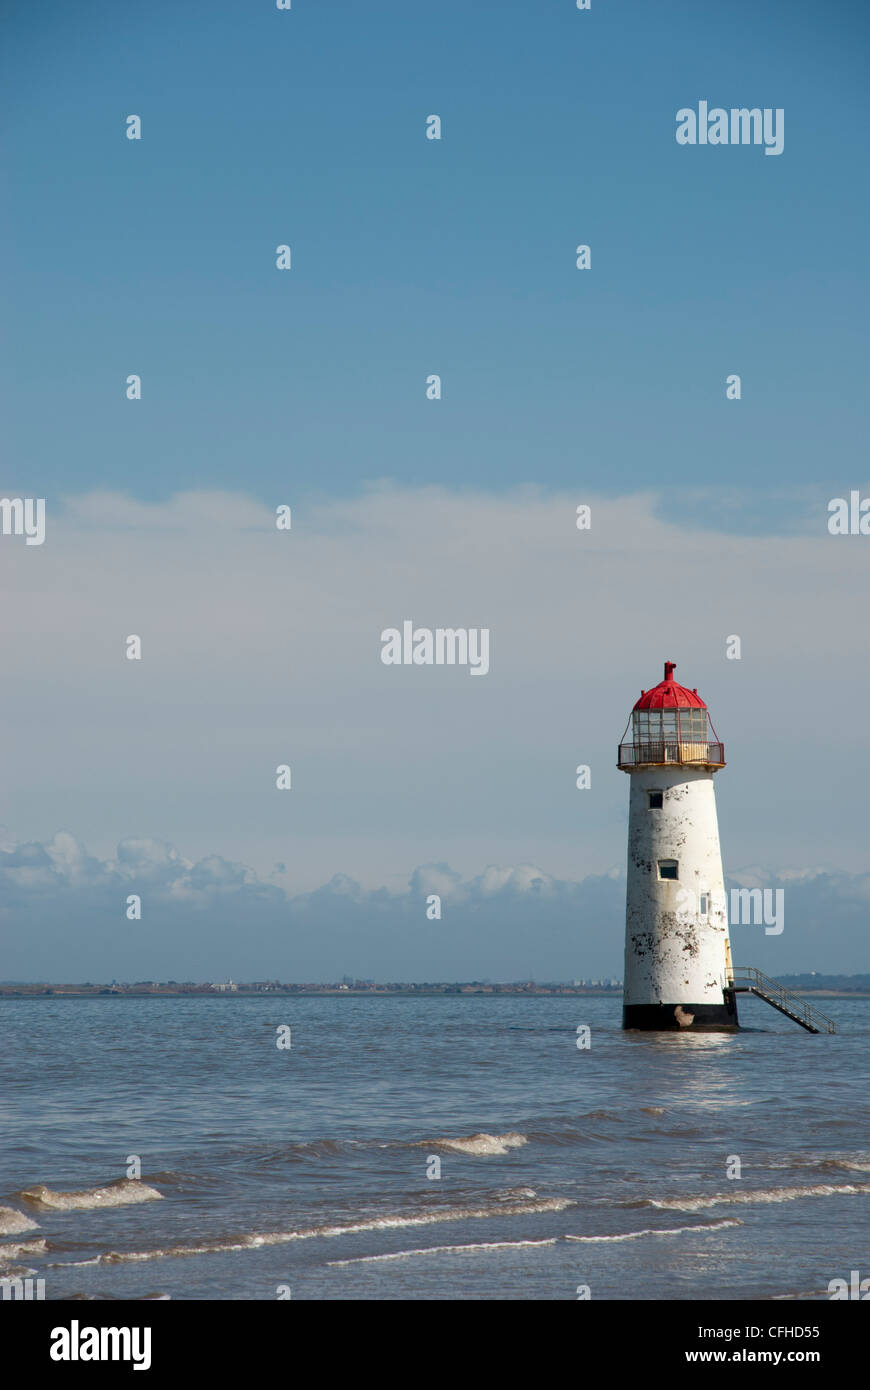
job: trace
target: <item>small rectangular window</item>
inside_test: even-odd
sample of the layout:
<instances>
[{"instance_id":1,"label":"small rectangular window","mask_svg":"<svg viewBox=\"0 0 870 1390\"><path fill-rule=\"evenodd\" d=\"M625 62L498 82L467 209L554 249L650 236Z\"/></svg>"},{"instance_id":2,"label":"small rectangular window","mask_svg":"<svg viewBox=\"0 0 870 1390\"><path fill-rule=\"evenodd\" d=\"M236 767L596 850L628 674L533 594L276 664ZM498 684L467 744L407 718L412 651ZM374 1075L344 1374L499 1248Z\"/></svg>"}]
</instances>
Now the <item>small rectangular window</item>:
<instances>
[{"instance_id":1,"label":"small rectangular window","mask_svg":"<svg viewBox=\"0 0 870 1390\"><path fill-rule=\"evenodd\" d=\"M658 862L659 878L664 879L674 880L678 879L678 861L672 860L663 860Z\"/></svg>"},{"instance_id":2,"label":"small rectangular window","mask_svg":"<svg viewBox=\"0 0 870 1390\"><path fill-rule=\"evenodd\" d=\"M702 917L707 917L709 913L709 894L706 892L701 892L699 899L699 915Z\"/></svg>"},{"instance_id":3,"label":"small rectangular window","mask_svg":"<svg viewBox=\"0 0 870 1390\"><path fill-rule=\"evenodd\" d=\"M648 793L649 809L662 809L663 805L663 792L659 790L660 791L649 791Z\"/></svg>"}]
</instances>

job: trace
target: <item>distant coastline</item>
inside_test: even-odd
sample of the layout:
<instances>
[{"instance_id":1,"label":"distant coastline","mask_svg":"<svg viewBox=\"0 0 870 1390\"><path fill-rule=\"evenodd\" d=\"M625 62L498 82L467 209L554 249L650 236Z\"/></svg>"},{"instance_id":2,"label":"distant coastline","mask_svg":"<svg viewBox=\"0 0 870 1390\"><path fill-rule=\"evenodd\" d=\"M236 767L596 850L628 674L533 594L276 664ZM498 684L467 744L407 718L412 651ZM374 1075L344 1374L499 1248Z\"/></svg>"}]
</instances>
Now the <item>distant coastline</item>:
<instances>
[{"instance_id":1,"label":"distant coastline","mask_svg":"<svg viewBox=\"0 0 870 1390\"><path fill-rule=\"evenodd\" d=\"M0 982L0 998L117 997L258 997L263 995L446 996L492 995L621 996L623 982L613 980L561 982L402 982L380 983L370 981L346 980L341 982L283 983L276 981L236 982L157 982L153 981L100 983ZM824 976L817 973L781 977L783 985L801 994L828 997L870 997L870 975L842 976Z\"/></svg>"},{"instance_id":2,"label":"distant coastline","mask_svg":"<svg viewBox=\"0 0 870 1390\"><path fill-rule=\"evenodd\" d=\"M365 982L343 983L229 983L225 984L184 982L117 984L52 984L41 982L0 982L0 997L93 997L97 996L174 997L186 996L225 997L276 995L450 995L602 995L622 995L622 984L511 983L492 984L475 982L443 983L394 983L382 984Z\"/></svg>"}]
</instances>

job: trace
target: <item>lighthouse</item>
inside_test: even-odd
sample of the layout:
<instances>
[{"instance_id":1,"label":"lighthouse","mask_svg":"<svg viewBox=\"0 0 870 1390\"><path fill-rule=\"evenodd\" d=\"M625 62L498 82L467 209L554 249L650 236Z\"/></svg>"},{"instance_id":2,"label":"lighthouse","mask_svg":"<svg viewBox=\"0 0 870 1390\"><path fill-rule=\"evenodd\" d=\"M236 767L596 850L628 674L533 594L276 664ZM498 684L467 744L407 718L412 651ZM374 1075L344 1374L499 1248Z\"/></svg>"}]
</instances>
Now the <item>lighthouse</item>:
<instances>
[{"instance_id":1,"label":"lighthouse","mask_svg":"<svg viewBox=\"0 0 870 1390\"><path fill-rule=\"evenodd\" d=\"M651 690L643 690L632 711L618 751L618 767L630 776L630 793L627 874L623 1029L733 1031L738 1025L713 777L725 764L724 748L714 730L706 704L695 689L687 689L673 680L674 662L665 662L663 680Z\"/></svg>"}]
</instances>

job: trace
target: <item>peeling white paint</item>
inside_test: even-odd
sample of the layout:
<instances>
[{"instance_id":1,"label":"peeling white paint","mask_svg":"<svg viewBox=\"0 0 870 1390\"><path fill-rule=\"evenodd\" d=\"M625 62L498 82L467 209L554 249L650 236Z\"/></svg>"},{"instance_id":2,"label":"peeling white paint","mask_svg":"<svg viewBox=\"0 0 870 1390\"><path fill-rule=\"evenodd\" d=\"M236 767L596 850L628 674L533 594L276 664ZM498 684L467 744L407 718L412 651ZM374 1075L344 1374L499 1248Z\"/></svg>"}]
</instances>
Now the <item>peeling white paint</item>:
<instances>
[{"instance_id":1,"label":"peeling white paint","mask_svg":"<svg viewBox=\"0 0 870 1390\"><path fill-rule=\"evenodd\" d=\"M727 979L728 919L712 772L688 767L663 766L631 771L627 880L625 975L625 1005L722 1003ZM660 879L657 865L666 860L678 861L678 879ZM649 809L649 791L663 791L662 809ZM709 894L707 914L701 916L701 893Z\"/></svg>"}]
</instances>

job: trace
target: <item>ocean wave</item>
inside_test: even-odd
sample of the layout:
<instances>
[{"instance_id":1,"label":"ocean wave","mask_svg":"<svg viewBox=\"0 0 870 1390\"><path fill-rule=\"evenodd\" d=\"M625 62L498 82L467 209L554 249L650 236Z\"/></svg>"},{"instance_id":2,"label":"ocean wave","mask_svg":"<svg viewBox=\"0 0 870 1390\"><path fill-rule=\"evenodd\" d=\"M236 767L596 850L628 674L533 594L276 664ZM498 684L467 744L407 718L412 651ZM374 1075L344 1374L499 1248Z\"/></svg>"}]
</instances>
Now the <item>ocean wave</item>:
<instances>
[{"instance_id":1,"label":"ocean wave","mask_svg":"<svg viewBox=\"0 0 870 1390\"><path fill-rule=\"evenodd\" d=\"M392 1261L405 1259L417 1256L447 1253L462 1253L513 1250L531 1247L551 1246L557 1243L557 1237L547 1239L500 1242L477 1243L417 1248L404 1251L326 1262L330 1267L341 1267L363 1263Z\"/></svg>"},{"instance_id":2,"label":"ocean wave","mask_svg":"<svg viewBox=\"0 0 870 1390\"><path fill-rule=\"evenodd\" d=\"M23 1213L13 1208L0 1206L0 1235L15 1234L28 1230L36 1229L38 1224Z\"/></svg>"},{"instance_id":3,"label":"ocean wave","mask_svg":"<svg viewBox=\"0 0 870 1390\"><path fill-rule=\"evenodd\" d=\"M812 1186L799 1186L754 1190L743 1192L738 1190L706 1196L659 1199L646 1199L641 1205L665 1210L696 1211L727 1204L758 1204L779 1203L813 1197L824 1197L838 1195L862 1195L870 1192L870 1184L823 1184Z\"/></svg>"},{"instance_id":4,"label":"ocean wave","mask_svg":"<svg viewBox=\"0 0 870 1390\"><path fill-rule=\"evenodd\" d=\"M198 1172L184 1172L173 1170L164 1170L149 1174L149 1183L154 1184L158 1183L163 1187L176 1187L180 1188L195 1187L212 1184L219 1184L222 1180L219 1174L212 1172L208 1173Z\"/></svg>"},{"instance_id":5,"label":"ocean wave","mask_svg":"<svg viewBox=\"0 0 870 1390\"><path fill-rule=\"evenodd\" d=\"M795 1300L802 1301L810 1299L817 1299L823 1297L829 1300L830 1296L830 1290L826 1287L823 1289L817 1289L803 1290L796 1292L779 1294L770 1296L771 1301L791 1301Z\"/></svg>"},{"instance_id":6,"label":"ocean wave","mask_svg":"<svg viewBox=\"0 0 870 1390\"><path fill-rule=\"evenodd\" d=\"M844 1172L870 1172L870 1159L855 1160L843 1158L829 1158L821 1160L811 1160L802 1165L822 1171Z\"/></svg>"},{"instance_id":7,"label":"ocean wave","mask_svg":"<svg viewBox=\"0 0 870 1390\"><path fill-rule=\"evenodd\" d=\"M102 1187L68 1192L56 1192L41 1184L35 1185L16 1194L18 1198L42 1210L86 1210L111 1207L162 1199L162 1194L155 1189L139 1181L131 1179L121 1179Z\"/></svg>"},{"instance_id":8,"label":"ocean wave","mask_svg":"<svg viewBox=\"0 0 870 1390\"><path fill-rule=\"evenodd\" d=\"M564 1197L521 1202L513 1206L504 1204L474 1208L451 1207L434 1210L421 1214L399 1213L338 1224L326 1224L284 1232L249 1233L194 1245L175 1245L144 1251L110 1251L82 1261L65 1261L51 1267L82 1267L88 1265L151 1261L164 1258L205 1255L258 1249L299 1240L333 1238L367 1232L419 1227L475 1219L558 1212L576 1204Z\"/></svg>"},{"instance_id":9,"label":"ocean wave","mask_svg":"<svg viewBox=\"0 0 870 1390\"><path fill-rule=\"evenodd\" d=\"M607 1109L597 1109L574 1116L559 1129L530 1128L527 1136L531 1142L557 1146L570 1146L586 1144L590 1142L619 1144L627 1140L645 1142L649 1136L645 1124L638 1120L638 1116L648 1116L658 1119L668 1113L664 1107L644 1106L619 1114ZM680 1135L687 1133L684 1126L673 1132ZM693 1130L693 1134L701 1134L702 1130Z\"/></svg>"},{"instance_id":10,"label":"ocean wave","mask_svg":"<svg viewBox=\"0 0 870 1390\"><path fill-rule=\"evenodd\" d=\"M596 1243L619 1242L647 1236L671 1236L696 1231L709 1231L742 1225L742 1221L733 1218L706 1223L697 1223L693 1225L674 1228L646 1229L619 1234L588 1236L566 1235L565 1239L570 1241L584 1243Z\"/></svg>"},{"instance_id":11,"label":"ocean wave","mask_svg":"<svg viewBox=\"0 0 870 1390\"><path fill-rule=\"evenodd\" d=\"M268 1167L280 1166L289 1162L299 1162L312 1159L329 1159L343 1156L356 1150L371 1147L393 1147L393 1144L373 1140L363 1141L327 1139L317 1139L288 1144L258 1155L256 1160L260 1165Z\"/></svg>"},{"instance_id":12,"label":"ocean wave","mask_svg":"<svg viewBox=\"0 0 870 1390\"><path fill-rule=\"evenodd\" d=\"M418 1146L446 1149L450 1151L473 1156L490 1156L506 1154L510 1149L522 1147L528 1143L527 1136L514 1132L498 1135L481 1132L470 1136L450 1138L446 1137L426 1142Z\"/></svg>"},{"instance_id":13,"label":"ocean wave","mask_svg":"<svg viewBox=\"0 0 870 1390\"><path fill-rule=\"evenodd\" d=\"M856 1156L828 1155L823 1156L813 1155L794 1154L784 1156L778 1160L770 1160L763 1166L770 1170L808 1170L821 1173L862 1172L870 1172L870 1156L860 1154Z\"/></svg>"},{"instance_id":14,"label":"ocean wave","mask_svg":"<svg viewBox=\"0 0 870 1390\"><path fill-rule=\"evenodd\" d=\"M0 1244L0 1265L5 1265L9 1262L20 1258L24 1255L37 1254L43 1254L46 1250L46 1240L41 1238L36 1240L14 1243L8 1243Z\"/></svg>"}]
</instances>

